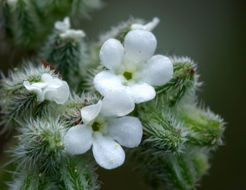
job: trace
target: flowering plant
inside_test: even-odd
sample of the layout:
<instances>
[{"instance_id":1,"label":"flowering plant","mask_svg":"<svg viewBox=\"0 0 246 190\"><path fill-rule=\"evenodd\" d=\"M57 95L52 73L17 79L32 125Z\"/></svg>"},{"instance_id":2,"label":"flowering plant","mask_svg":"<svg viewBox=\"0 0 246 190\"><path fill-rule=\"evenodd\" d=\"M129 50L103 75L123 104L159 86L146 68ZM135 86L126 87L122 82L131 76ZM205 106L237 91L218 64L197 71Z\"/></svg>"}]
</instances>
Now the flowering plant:
<instances>
[{"instance_id":1,"label":"flowering plant","mask_svg":"<svg viewBox=\"0 0 246 190\"><path fill-rule=\"evenodd\" d=\"M8 77L3 76L0 82L1 87L0 92L1 98L0 102L2 133L15 131L16 138L10 151L12 160L6 165L12 167L12 181L8 184L10 189L33 189L94 190L99 188L96 171L97 166L109 170L117 168L124 164L126 154L148 184L155 186L164 185L171 189L189 190L194 189L199 179L206 173L209 166L208 159L212 151L221 144L224 124L221 118L208 109L201 108L197 103L196 89L202 85L198 80L196 65L192 60L186 57L166 56L155 53L157 46L157 39L152 31L158 24L160 19L156 18L149 22L138 19L133 19L121 24L102 36L97 43L88 42L84 31L79 29L73 29L69 18L78 19L81 12L85 12L93 8L98 8L101 3L97 0L89 1L79 0L71 2L67 1L54 5L47 0L40 1L16 0L3 0L2 7L5 19L4 26L7 32L13 32L15 23L19 30L11 35L13 42L18 46L32 48L45 44L31 61L26 61L19 67L10 72ZM57 20L55 13L59 11L61 20ZM47 25L42 31L40 26ZM41 43L36 39L44 39Z\"/></svg>"}]
</instances>

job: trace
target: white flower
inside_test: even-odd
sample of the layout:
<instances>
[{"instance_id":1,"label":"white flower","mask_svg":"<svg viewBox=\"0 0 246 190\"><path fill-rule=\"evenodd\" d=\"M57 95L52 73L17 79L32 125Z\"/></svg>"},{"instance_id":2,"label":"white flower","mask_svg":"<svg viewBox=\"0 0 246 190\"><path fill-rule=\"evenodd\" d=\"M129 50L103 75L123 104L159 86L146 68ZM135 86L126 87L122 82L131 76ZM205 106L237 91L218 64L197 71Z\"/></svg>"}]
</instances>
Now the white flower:
<instances>
[{"instance_id":1,"label":"white flower","mask_svg":"<svg viewBox=\"0 0 246 190\"><path fill-rule=\"evenodd\" d=\"M102 64L109 70L105 71L102 71L95 76L94 81L94 85L97 91L99 91L104 97L108 92L120 89L126 94L133 98L134 102L137 103L148 101L154 98L156 94L155 89L151 86L160 86L165 84L172 78L173 72L173 66L169 58L161 55L157 55L153 56L157 45L156 37L151 32L143 30L132 30L126 36L124 42L124 47L117 39L108 39L103 45L100 51L100 59Z\"/></svg>"},{"instance_id":2,"label":"white flower","mask_svg":"<svg viewBox=\"0 0 246 190\"><path fill-rule=\"evenodd\" d=\"M102 167L106 169L113 169L120 166L124 163L125 157L125 153L120 145L131 148L139 145L141 141L142 135L142 127L141 123L138 118L130 116L124 116L134 110L134 103L131 98L127 96L119 91L115 91L110 93L101 101L96 104L88 106L82 108L81 113L83 124L78 125L69 129L64 138L64 144L67 152L74 155L78 154L82 154L88 151L92 146L92 151L95 159L98 164Z\"/></svg>"},{"instance_id":3,"label":"white flower","mask_svg":"<svg viewBox=\"0 0 246 190\"><path fill-rule=\"evenodd\" d=\"M158 17L154 17L152 21L144 25L140 24L132 24L131 27L132 30L142 30L151 31L158 25L160 21Z\"/></svg>"},{"instance_id":4,"label":"white flower","mask_svg":"<svg viewBox=\"0 0 246 190\"><path fill-rule=\"evenodd\" d=\"M24 81L23 84L26 89L31 92L33 92L37 94L37 100L40 102L44 101L45 99L47 100L54 101L58 104L63 104L67 101L70 94L69 87L67 83L67 82L64 81L57 78L52 77L50 74L46 73L41 76L41 82L37 82L30 84L30 82L28 81Z\"/></svg>"},{"instance_id":5,"label":"white flower","mask_svg":"<svg viewBox=\"0 0 246 190\"><path fill-rule=\"evenodd\" d=\"M55 28L62 33L60 33L60 37L63 39L72 39L76 41L78 41L82 38L85 37L85 34L83 30L78 30L70 29L71 25L70 27L70 21L68 17L65 17L63 21L57 21L55 24Z\"/></svg>"},{"instance_id":6,"label":"white flower","mask_svg":"<svg viewBox=\"0 0 246 190\"><path fill-rule=\"evenodd\" d=\"M55 28L60 31L62 32L66 32L65 31L70 29L70 22L69 17L65 17L63 21L59 21L55 22Z\"/></svg>"}]
</instances>

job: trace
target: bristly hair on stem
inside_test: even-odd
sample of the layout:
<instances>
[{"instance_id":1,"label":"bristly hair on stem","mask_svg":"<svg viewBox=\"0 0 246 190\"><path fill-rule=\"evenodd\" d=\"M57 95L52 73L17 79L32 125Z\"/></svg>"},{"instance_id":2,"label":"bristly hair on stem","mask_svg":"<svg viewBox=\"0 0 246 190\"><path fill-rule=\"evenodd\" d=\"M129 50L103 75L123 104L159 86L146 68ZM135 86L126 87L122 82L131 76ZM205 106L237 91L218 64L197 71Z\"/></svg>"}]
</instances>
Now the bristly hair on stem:
<instances>
[{"instance_id":1,"label":"bristly hair on stem","mask_svg":"<svg viewBox=\"0 0 246 190\"><path fill-rule=\"evenodd\" d=\"M60 160L63 154L64 149L63 144L63 135L64 137L66 123L62 122L58 118L54 120L51 116L44 116L35 120L31 119L30 121L21 122L19 123L20 127L18 129L19 135L16 136L18 143L16 147L11 151L13 155L13 161L18 163L18 168L37 168L44 173L48 171L54 171L56 168L56 162Z\"/></svg>"},{"instance_id":2,"label":"bristly hair on stem","mask_svg":"<svg viewBox=\"0 0 246 190\"><path fill-rule=\"evenodd\" d=\"M144 126L144 130L145 134L143 143L145 147L149 146L150 149L155 149L156 154L163 152L179 153L182 152L185 146L187 133L182 123L175 119L170 113L166 113L166 114L156 111L153 110L155 109L150 109L147 111L143 111L139 116Z\"/></svg>"},{"instance_id":3,"label":"bristly hair on stem","mask_svg":"<svg viewBox=\"0 0 246 190\"><path fill-rule=\"evenodd\" d=\"M26 116L35 117L41 114L47 110L50 103L46 101L42 102L41 103L37 102L36 94L31 93L27 91L23 85L23 81L35 82L39 82L41 79L41 74L48 73L54 76L58 76L49 68L45 67L41 64L38 66L34 66L30 63L26 63L20 68L16 68L13 72L9 72L9 76L5 77L2 73L2 78L0 81L0 87L1 85L0 94L2 99L0 103L0 109L2 117L0 124L4 126L4 128L0 130L3 132L13 128L9 125L12 123L22 119Z\"/></svg>"}]
</instances>

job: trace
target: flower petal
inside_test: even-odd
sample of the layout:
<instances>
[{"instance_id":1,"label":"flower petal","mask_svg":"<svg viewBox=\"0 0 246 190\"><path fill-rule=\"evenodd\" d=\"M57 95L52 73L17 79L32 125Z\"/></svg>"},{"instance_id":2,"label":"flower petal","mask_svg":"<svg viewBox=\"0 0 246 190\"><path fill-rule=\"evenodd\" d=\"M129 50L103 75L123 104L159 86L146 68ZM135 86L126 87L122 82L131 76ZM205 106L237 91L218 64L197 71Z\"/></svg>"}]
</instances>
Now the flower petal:
<instances>
[{"instance_id":1,"label":"flower petal","mask_svg":"<svg viewBox=\"0 0 246 190\"><path fill-rule=\"evenodd\" d=\"M99 114L101 110L102 106L102 102L100 99L97 104L95 104L88 106L82 108L81 110L81 114L83 122L86 124L90 122L96 118Z\"/></svg>"},{"instance_id":2,"label":"flower petal","mask_svg":"<svg viewBox=\"0 0 246 190\"><path fill-rule=\"evenodd\" d=\"M144 69L141 73L142 80L151 85L153 85L160 86L165 84L166 83L172 78L173 74L173 65L169 58L165 56L159 55L155 55L148 61Z\"/></svg>"},{"instance_id":3,"label":"flower petal","mask_svg":"<svg viewBox=\"0 0 246 190\"><path fill-rule=\"evenodd\" d=\"M43 88L47 86L47 84L43 82L39 82L31 84L30 83L29 81L25 81L24 80L23 85L28 91L33 92L37 95L37 101L40 102L44 101L44 95L42 87Z\"/></svg>"},{"instance_id":4,"label":"flower petal","mask_svg":"<svg viewBox=\"0 0 246 190\"><path fill-rule=\"evenodd\" d=\"M31 84L30 83L29 81L24 81L23 84L25 88L29 91L38 91L39 92L40 91L48 85L48 84L43 82L39 82Z\"/></svg>"},{"instance_id":5,"label":"flower petal","mask_svg":"<svg viewBox=\"0 0 246 190\"><path fill-rule=\"evenodd\" d=\"M111 138L110 137L106 137L99 134L100 135L96 136L93 142L93 147L92 149L94 157L97 163L102 167L106 169L112 169L116 168L120 166L124 163L125 157L125 153L121 146Z\"/></svg>"},{"instance_id":6,"label":"flower petal","mask_svg":"<svg viewBox=\"0 0 246 190\"><path fill-rule=\"evenodd\" d=\"M122 145L127 147L131 148L135 147L139 145L141 141L143 133L142 125L139 119L135 117L127 116L120 118L115 118L109 122L109 135L118 142Z\"/></svg>"},{"instance_id":7,"label":"flower petal","mask_svg":"<svg viewBox=\"0 0 246 190\"><path fill-rule=\"evenodd\" d=\"M154 99L154 98L156 94L155 89L153 87L146 83L138 83L127 87L127 92L133 99L135 103L140 103L148 101Z\"/></svg>"},{"instance_id":8,"label":"flower petal","mask_svg":"<svg viewBox=\"0 0 246 190\"><path fill-rule=\"evenodd\" d=\"M72 39L79 42L82 38L86 36L84 32L85 31L79 30L69 29L67 30L63 33L60 34L60 37L63 39Z\"/></svg>"},{"instance_id":9,"label":"flower petal","mask_svg":"<svg viewBox=\"0 0 246 190\"><path fill-rule=\"evenodd\" d=\"M74 155L78 154L82 154L88 151L90 148L92 144L92 132L91 128L84 125L77 125L77 126L70 128L64 137L64 145L66 149L67 152Z\"/></svg>"},{"instance_id":10,"label":"flower petal","mask_svg":"<svg viewBox=\"0 0 246 190\"><path fill-rule=\"evenodd\" d=\"M144 30L151 31L159 24L160 20L158 17L154 17L152 21L147 23L148 24L142 25L144 24L132 24L131 27L132 30Z\"/></svg>"},{"instance_id":11,"label":"flower petal","mask_svg":"<svg viewBox=\"0 0 246 190\"><path fill-rule=\"evenodd\" d=\"M94 85L96 89L101 95L106 96L107 93L116 90L120 90L124 89L123 84L122 86L121 78L118 76L108 71L103 71L99 73L94 77Z\"/></svg>"},{"instance_id":12,"label":"flower petal","mask_svg":"<svg viewBox=\"0 0 246 190\"><path fill-rule=\"evenodd\" d=\"M70 28L70 22L69 17L65 17L63 21L57 21L55 24L55 28L60 31L63 32L64 32Z\"/></svg>"},{"instance_id":13,"label":"flower petal","mask_svg":"<svg viewBox=\"0 0 246 190\"><path fill-rule=\"evenodd\" d=\"M45 99L52 101L54 101L58 104L64 104L68 99L70 94L69 87L67 83L68 82L63 81L59 79L52 79L54 80L50 81L47 87L44 91L45 97Z\"/></svg>"},{"instance_id":14,"label":"flower petal","mask_svg":"<svg viewBox=\"0 0 246 190\"><path fill-rule=\"evenodd\" d=\"M44 73L43 75L42 73L41 80L41 81L46 82L50 82L54 79L53 78L49 73Z\"/></svg>"},{"instance_id":15,"label":"flower petal","mask_svg":"<svg viewBox=\"0 0 246 190\"><path fill-rule=\"evenodd\" d=\"M135 104L133 100L126 92L126 91L119 90L117 91L109 92L104 98L102 102L102 114L106 116L122 116L126 115L134 110L135 106Z\"/></svg>"},{"instance_id":16,"label":"flower petal","mask_svg":"<svg viewBox=\"0 0 246 190\"><path fill-rule=\"evenodd\" d=\"M121 66L124 52L124 49L120 41L119 41L115 39L108 39L103 45L100 51L100 59L102 64L107 68L111 70L116 70Z\"/></svg>"},{"instance_id":17,"label":"flower petal","mask_svg":"<svg viewBox=\"0 0 246 190\"><path fill-rule=\"evenodd\" d=\"M157 45L157 41L155 37L151 32L143 30L134 30L132 31L131 31L126 35L124 43L126 55L126 58L136 62L144 61L150 58L154 53Z\"/></svg>"}]
</instances>

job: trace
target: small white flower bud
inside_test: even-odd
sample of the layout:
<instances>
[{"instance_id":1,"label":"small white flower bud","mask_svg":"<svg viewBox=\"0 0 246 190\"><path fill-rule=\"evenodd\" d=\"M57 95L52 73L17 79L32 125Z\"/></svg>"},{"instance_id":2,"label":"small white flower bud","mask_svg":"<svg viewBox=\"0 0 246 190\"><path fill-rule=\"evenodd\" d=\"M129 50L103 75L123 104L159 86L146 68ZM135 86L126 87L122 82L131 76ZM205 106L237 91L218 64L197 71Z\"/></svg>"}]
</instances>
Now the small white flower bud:
<instances>
[{"instance_id":1,"label":"small white flower bud","mask_svg":"<svg viewBox=\"0 0 246 190\"><path fill-rule=\"evenodd\" d=\"M78 30L70 29L71 25L70 22L69 17L65 17L63 21L58 21L55 23L55 27L57 30L61 32L60 35L61 38L65 40L66 39L72 39L76 41L78 41L82 38L86 36L84 31L82 30Z\"/></svg>"}]
</instances>

